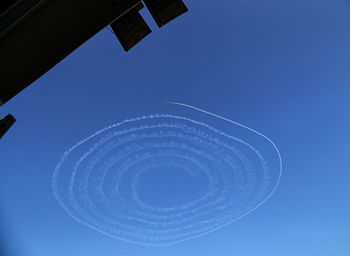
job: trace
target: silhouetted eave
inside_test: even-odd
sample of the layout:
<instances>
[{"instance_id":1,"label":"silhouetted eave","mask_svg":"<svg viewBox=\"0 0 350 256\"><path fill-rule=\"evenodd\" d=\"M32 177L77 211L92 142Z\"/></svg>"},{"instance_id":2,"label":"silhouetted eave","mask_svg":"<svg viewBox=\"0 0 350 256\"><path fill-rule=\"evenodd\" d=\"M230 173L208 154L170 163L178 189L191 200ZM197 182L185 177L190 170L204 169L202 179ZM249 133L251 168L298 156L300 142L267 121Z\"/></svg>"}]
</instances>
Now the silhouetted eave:
<instances>
[{"instance_id":1,"label":"silhouetted eave","mask_svg":"<svg viewBox=\"0 0 350 256\"><path fill-rule=\"evenodd\" d=\"M5 103L49 70L90 38L123 14L140 2L140 0L43 0L32 0L33 4L33 8L23 17L18 18L15 13L17 6L0 19L1 26L0 37L0 105Z\"/></svg>"}]
</instances>

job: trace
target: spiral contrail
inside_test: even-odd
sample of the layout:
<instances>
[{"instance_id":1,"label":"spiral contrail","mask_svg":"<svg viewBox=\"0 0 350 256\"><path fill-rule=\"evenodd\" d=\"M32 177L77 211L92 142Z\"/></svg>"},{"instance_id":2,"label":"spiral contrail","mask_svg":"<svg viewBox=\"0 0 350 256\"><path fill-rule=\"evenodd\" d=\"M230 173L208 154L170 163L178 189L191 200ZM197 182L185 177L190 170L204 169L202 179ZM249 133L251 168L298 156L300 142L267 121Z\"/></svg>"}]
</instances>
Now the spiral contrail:
<instances>
[{"instance_id":1,"label":"spiral contrail","mask_svg":"<svg viewBox=\"0 0 350 256\"><path fill-rule=\"evenodd\" d=\"M158 114L129 119L105 128L79 142L64 153L54 172L52 184L54 194L60 204L73 219L111 237L135 243L147 245L169 245L207 234L224 226L251 212L268 199L274 192L279 182L282 169L282 163L279 151L273 142L265 136L252 129L220 116L186 104L171 102L175 104L185 106L240 126L263 137L275 148L280 170L271 170L269 163L258 150L246 142L206 124L186 117L167 114ZM204 192L180 205L160 206L144 200L140 194L142 176L154 168L162 169L173 168L183 170L195 179L205 181Z\"/></svg>"}]
</instances>

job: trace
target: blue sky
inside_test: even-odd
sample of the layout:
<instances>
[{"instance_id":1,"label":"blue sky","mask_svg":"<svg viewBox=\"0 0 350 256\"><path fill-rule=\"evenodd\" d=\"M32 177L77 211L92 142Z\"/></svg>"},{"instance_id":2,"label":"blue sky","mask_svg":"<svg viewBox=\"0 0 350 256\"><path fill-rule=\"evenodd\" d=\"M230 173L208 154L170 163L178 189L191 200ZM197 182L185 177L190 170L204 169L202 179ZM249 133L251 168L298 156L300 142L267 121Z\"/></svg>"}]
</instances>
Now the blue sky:
<instances>
[{"instance_id":1,"label":"blue sky","mask_svg":"<svg viewBox=\"0 0 350 256\"><path fill-rule=\"evenodd\" d=\"M44 256L97 255L150 255L155 256L191 255L290 256L329 255L348 256L350 251L350 206L348 196L350 192L349 154L350 130L350 71L350 5L348 1L285 0L239 1L185 1L191 11L159 30L145 9L142 13L154 32L129 52L125 53L113 35L105 28L32 85L0 109L1 117L10 112L19 120L0 142L1 177L0 182L1 236L14 255ZM251 214L211 234L169 247L144 247L112 239L73 221L60 207L51 192L51 178L55 167L64 151L77 142L104 127L127 118L168 110L162 103L167 100L180 101L203 108L254 128L271 138L280 149L284 164L284 173L276 193L264 204Z\"/></svg>"}]
</instances>

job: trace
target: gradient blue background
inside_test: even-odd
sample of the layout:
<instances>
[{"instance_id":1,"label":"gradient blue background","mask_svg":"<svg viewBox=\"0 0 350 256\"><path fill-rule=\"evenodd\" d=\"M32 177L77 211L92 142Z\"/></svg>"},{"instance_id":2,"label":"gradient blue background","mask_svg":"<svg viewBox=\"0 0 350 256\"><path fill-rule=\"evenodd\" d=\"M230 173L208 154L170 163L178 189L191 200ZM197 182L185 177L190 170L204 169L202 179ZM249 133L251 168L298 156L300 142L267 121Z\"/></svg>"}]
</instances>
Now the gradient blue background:
<instances>
[{"instance_id":1,"label":"gradient blue background","mask_svg":"<svg viewBox=\"0 0 350 256\"><path fill-rule=\"evenodd\" d=\"M95 36L40 79L0 109L1 117L10 112L19 120L0 142L0 216L1 236L10 255L47 256L77 255L92 256L139 256L208 255L271 256L350 255L350 113L350 4L342 0L280 0L187 1L190 12L161 29L157 28L146 10L141 11L154 32L128 53L124 52L114 36L106 29ZM130 117L152 112L165 100L179 101L201 107L247 125L267 135L279 146L284 162L284 174L277 192L265 204L249 215L211 234L169 247L144 247L112 239L73 221L56 202L51 190L51 178L54 168L64 151L81 139L108 125Z\"/></svg>"}]
</instances>

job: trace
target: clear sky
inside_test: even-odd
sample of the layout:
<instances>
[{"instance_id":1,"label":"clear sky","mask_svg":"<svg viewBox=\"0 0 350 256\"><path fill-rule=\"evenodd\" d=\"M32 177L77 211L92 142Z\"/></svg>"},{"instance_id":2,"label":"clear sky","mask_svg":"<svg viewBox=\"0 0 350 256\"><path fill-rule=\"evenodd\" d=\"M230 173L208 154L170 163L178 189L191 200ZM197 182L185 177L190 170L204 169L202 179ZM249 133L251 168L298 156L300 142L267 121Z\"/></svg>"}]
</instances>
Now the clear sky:
<instances>
[{"instance_id":1,"label":"clear sky","mask_svg":"<svg viewBox=\"0 0 350 256\"><path fill-rule=\"evenodd\" d=\"M154 32L126 54L112 33L104 29L29 87L0 109L1 117L10 112L19 120L0 142L0 214L1 236L10 255L47 256L99 255L108 256L165 256L186 255L294 256L327 255L348 256L350 252L350 167L349 146L350 132L350 2L343 0L283 0L185 1L190 11L161 29L157 28L146 9L141 12ZM178 101L197 106L244 124L263 133L276 143L281 152L284 168L281 182L275 194L254 212L213 233L172 246L160 247L141 246L113 239L73 221L60 206L52 193L51 180L54 169L64 151L82 139L104 127L131 117L172 111L162 103L167 100Z\"/></svg>"}]
</instances>

